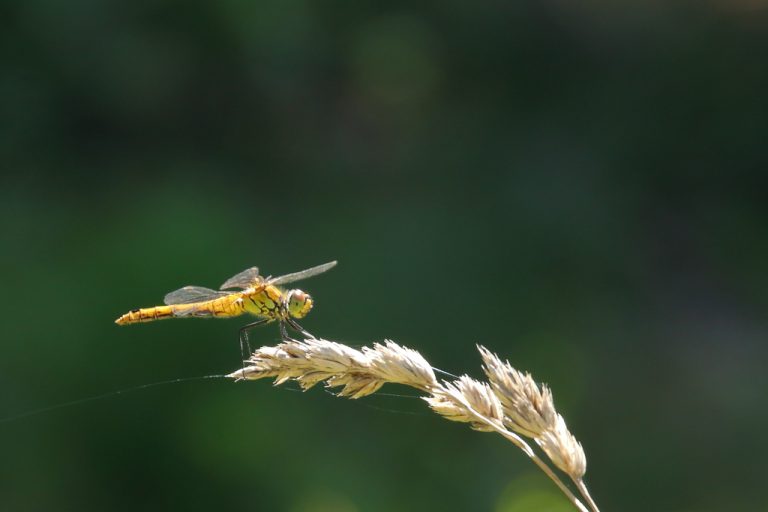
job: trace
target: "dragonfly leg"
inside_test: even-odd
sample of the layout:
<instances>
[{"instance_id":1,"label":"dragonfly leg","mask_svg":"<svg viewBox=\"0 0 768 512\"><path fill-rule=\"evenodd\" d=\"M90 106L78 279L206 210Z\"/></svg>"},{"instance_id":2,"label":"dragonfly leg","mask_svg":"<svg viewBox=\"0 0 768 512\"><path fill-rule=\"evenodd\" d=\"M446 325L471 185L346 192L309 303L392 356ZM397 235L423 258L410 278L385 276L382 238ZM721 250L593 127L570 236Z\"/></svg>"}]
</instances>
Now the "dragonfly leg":
<instances>
[{"instance_id":1,"label":"dragonfly leg","mask_svg":"<svg viewBox=\"0 0 768 512\"><path fill-rule=\"evenodd\" d=\"M266 323L270 321L270 319L264 319L250 323L242 327L239 332L239 336L241 353L241 367L243 371L243 378L245 377L244 368L244 363L247 357L251 356L251 350L249 342L248 333L253 328Z\"/></svg>"},{"instance_id":2,"label":"dragonfly leg","mask_svg":"<svg viewBox=\"0 0 768 512\"><path fill-rule=\"evenodd\" d=\"M285 323L286 322L280 321L280 329L281 337L283 341L295 341L288 334L285 324Z\"/></svg>"},{"instance_id":3,"label":"dragonfly leg","mask_svg":"<svg viewBox=\"0 0 768 512\"><path fill-rule=\"evenodd\" d=\"M304 329L294 320L291 318L287 318L287 322L293 329L308 338L315 339L317 338L315 336Z\"/></svg>"}]
</instances>

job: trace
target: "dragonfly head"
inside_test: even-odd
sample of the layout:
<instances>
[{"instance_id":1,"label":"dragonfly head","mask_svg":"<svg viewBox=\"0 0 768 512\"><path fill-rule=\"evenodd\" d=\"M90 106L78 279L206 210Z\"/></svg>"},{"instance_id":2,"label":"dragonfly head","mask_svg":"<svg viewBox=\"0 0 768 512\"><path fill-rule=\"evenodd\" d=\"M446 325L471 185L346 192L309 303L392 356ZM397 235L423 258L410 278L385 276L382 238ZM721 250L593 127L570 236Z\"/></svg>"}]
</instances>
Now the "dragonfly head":
<instances>
[{"instance_id":1,"label":"dragonfly head","mask_svg":"<svg viewBox=\"0 0 768 512\"><path fill-rule=\"evenodd\" d=\"M291 317L300 319L304 317L309 313L313 306L313 301L310 295L298 289L293 289L288 292L286 298L286 305L288 312Z\"/></svg>"}]
</instances>

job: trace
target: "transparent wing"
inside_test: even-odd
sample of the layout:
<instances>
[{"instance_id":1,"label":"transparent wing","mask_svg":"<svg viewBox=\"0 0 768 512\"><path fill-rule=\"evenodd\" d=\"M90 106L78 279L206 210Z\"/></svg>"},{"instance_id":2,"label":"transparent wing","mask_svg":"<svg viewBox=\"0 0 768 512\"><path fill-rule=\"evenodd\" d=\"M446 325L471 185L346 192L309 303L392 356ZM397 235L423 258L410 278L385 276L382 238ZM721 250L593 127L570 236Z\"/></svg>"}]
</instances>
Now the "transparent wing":
<instances>
[{"instance_id":1,"label":"transparent wing","mask_svg":"<svg viewBox=\"0 0 768 512\"><path fill-rule=\"evenodd\" d=\"M239 288L243 289L247 288L260 280L259 271L258 267L252 267L233 276L223 283L220 287L222 290L234 288Z\"/></svg>"},{"instance_id":2,"label":"transparent wing","mask_svg":"<svg viewBox=\"0 0 768 512\"><path fill-rule=\"evenodd\" d=\"M184 287L169 293L164 298L164 303L168 305L187 304L206 301L226 296L231 294L231 292L218 291L203 287L193 286L186 286Z\"/></svg>"},{"instance_id":3,"label":"transparent wing","mask_svg":"<svg viewBox=\"0 0 768 512\"><path fill-rule=\"evenodd\" d=\"M277 285L284 284L308 278L324 272L330 269L336 265L338 261L334 261L297 272L277 277L269 280L269 284Z\"/></svg>"}]
</instances>

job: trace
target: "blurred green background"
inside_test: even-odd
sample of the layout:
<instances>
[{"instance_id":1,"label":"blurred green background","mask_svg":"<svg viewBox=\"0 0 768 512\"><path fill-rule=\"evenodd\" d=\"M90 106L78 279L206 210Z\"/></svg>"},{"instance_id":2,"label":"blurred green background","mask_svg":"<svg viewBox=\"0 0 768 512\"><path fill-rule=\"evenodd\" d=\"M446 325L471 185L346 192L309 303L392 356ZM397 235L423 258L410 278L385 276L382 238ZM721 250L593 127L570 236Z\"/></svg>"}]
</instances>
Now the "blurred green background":
<instances>
[{"instance_id":1,"label":"blurred green background","mask_svg":"<svg viewBox=\"0 0 768 512\"><path fill-rule=\"evenodd\" d=\"M359 346L388 337L421 351L436 367L480 377L479 342L553 387L556 403L588 454L587 484L604 511L768 511L766 494L768 243L768 12L758 0L666 4L659 2L444 2L440 3L241 0L138 2L24 0L0 6L0 150L1 294L0 301L0 416L155 381L230 372L241 365L236 331L245 321L174 321L118 328L112 320L129 309L159 303L165 293L185 284L213 286L252 264L275 276L338 258L339 267L302 285L318 303L303 325L321 336ZM338 400L318 388L304 394L258 382L191 381L144 390L0 424L0 510L10 511L65 510L482 511L573 510L547 479L508 442L440 419L416 399L376 396L357 401ZM254 345L276 343L279 330L273 325L254 332Z\"/></svg>"}]
</instances>

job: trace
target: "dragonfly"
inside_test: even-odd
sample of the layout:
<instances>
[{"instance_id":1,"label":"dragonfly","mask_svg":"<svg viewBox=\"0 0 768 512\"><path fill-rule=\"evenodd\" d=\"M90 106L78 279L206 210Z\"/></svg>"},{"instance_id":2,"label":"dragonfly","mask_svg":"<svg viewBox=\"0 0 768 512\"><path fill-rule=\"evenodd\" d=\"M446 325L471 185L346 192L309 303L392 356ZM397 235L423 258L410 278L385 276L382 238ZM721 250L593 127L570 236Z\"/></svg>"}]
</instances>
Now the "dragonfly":
<instances>
[{"instance_id":1,"label":"dragonfly","mask_svg":"<svg viewBox=\"0 0 768 512\"><path fill-rule=\"evenodd\" d=\"M115 320L115 324L122 325L146 322L170 318L212 317L217 318L227 318L239 316L248 313L260 319L241 327L240 332L241 346L248 343L248 331L257 326L278 321L283 339L289 339L286 325L304 335L314 337L302 328L295 320L304 318L313 308L314 302L309 294L299 289L285 290L280 286L312 277L327 271L337 265L337 260L296 272L276 277L264 277L260 275L258 267L251 267L231 277L222 284L219 290L196 286L185 286L164 296L164 305L130 310Z\"/></svg>"}]
</instances>

